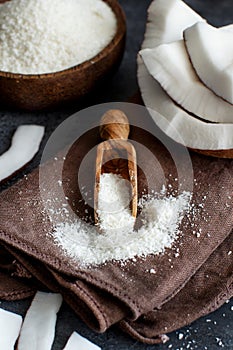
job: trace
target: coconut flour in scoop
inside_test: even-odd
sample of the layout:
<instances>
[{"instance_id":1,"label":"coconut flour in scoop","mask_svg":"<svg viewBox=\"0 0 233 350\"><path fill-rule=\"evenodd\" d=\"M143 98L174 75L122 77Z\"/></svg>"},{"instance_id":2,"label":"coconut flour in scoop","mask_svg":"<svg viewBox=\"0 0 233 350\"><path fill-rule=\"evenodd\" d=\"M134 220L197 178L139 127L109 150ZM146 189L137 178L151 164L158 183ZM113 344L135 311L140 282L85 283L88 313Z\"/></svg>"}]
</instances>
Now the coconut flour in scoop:
<instances>
[{"instance_id":1,"label":"coconut flour in scoop","mask_svg":"<svg viewBox=\"0 0 233 350\"><path fill-rule=\"evenodd\" d=\"M112 174L101 174L99 197L100 203L99 212L100 222L102 233L94 226L78 218L75 222L63 222L57 225L52 234L56 243L64 250L67 255L74 259L82 265L98 265L113 260L121 260L122 262L136 256L145 256L149 254L156 254L163 253L165 249L171 247L173 243L179 236L179 225L185 213L188 209L191 196L189 192L184 192L176 197L171 196L165 197L165 190L159 195L146 195L140 199L139 204L141 211L140 217L141 225L140 229L133 229L134 221L130 214L129 206L130 196L130 189L125 180L118 175Z\"/></svg>"},{"instance_id":2,"label":"coconut flour in scoop","mask_svg":"<svg viewBox=\"0 0 233 350\"><path fill-rule=\"evenodd\" d=\"M110 7L103 0L11 0L0 5L0 70L13 73L28 74L39 74L55 72L63 70L79 64L92 58L108 45L116 33L117 23L115 15Z\"/></svg>"}]
</instances>

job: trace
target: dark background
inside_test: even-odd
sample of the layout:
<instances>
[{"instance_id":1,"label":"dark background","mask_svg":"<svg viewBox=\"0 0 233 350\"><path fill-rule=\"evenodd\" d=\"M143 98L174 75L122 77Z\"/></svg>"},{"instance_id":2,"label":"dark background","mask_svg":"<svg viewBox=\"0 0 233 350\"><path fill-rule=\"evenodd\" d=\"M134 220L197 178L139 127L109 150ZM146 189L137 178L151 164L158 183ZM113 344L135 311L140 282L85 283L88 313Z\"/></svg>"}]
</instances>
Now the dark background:
<instances>
[{"instance_id":1,"label":"dark background","mask_svg":"<svg viewBox=\"0 0 233 350\"><path fill-rule=\"evenodd\" d=\"M136 74L136 55L142 41L145 27L147 9L151 1L149 0L119 0L127 16L127 41L125 54L120 68L111 81L107 83L90 96L86 101L81 104L80 102L73 106L48 113L29 113L1 110L0 113L0 154L6 150L10 144L11 137L16 127L21 124L28 124L32 123L44 125L46 128L46 134L42 144L44 145L49 136L56 127L68 116L85 106L106 102L114 101L124 101L134 94L137 89ZM132 349L136 350L169 349L183 350L187 349L192 350L196 349L201 350L216 350L222 347L233 350L233 324L232 319L233 303L231 300L215 312L205 317L198 320L191 325L170 334L170 341L163 345L157 345L151 346L142 344L121 333L115 326L103 334L97 334L89 330L76 316L68 306L64 304L59 312L54 345L52 350L62 350L68 338L74 330L78 332L98 345L104 350L128 350ZM233 0L185 0L188 4L211 23L216 26L220 26L229 24L233 22ZM18 302L0 302L0 307L24 315L30 304L30 299ZM41 153L40 151L35 158L25 170L24 174L30 171L39 164ZM23 172L0 187L0 191L13 184L23 174Z\"/></svg>"}]
</instances>

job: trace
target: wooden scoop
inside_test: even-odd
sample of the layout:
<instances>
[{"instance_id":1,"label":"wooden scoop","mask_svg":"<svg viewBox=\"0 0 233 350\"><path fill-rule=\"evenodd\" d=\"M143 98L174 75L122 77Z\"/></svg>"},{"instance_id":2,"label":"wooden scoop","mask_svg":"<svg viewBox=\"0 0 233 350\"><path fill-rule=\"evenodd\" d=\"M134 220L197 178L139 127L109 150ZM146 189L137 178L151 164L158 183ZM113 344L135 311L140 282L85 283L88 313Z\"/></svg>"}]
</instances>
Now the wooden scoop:
<instances>
[{"instance_id":1,"label":"wooden scoop","mask_svg":"<svg viewBox=\"0 0 233 350\"><path fill-rule=\"evenodd\" d=\"M99 221L97 212L98 208L98 203L100 179L101 174L106 173L111 173L118 174L131 183L132 190L131 197L132 198L130 207L131 207L132 216L136 219L137 213L137 200L138 196L137 191L137 173L136 152L132 144L127 141L130 129L128 119L124 113L120 110L108 110L102 117L100 123L100 132L101 138L105 140L105 141L99 144L97 148L95 185L94 194L94 207L95 225L98 225Z\"/></svg>"}]
</instances>

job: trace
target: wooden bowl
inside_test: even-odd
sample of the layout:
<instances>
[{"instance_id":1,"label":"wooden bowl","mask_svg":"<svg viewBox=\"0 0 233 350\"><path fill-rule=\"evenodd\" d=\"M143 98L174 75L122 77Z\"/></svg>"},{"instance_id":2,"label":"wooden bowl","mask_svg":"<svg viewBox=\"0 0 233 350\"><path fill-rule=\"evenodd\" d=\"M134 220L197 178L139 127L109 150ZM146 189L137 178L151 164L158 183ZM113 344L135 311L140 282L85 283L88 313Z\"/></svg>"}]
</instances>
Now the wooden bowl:
<instances>
[{"instance_id":1,"label":"wooden bowl","mask_svg":"<svg viewBox=\"0 0 233 350\"><path fill-rule=\"evenodd\" d=\"M59 106L64 103L76 100L82 97L88 93L104 78L111 75L118 67L122 58L125 46L126 24L124 12L116 0L104 0L112 9L117 19L117 30L115 35L111 42L98 54L94 57L78 65L62 71L46 74L30 75L9 73L0 71L0 103L10 107L20 109L32 111L37 110L48 109ZM1 3L5 1L0 0Z\"/></svg>"}]
</instances>

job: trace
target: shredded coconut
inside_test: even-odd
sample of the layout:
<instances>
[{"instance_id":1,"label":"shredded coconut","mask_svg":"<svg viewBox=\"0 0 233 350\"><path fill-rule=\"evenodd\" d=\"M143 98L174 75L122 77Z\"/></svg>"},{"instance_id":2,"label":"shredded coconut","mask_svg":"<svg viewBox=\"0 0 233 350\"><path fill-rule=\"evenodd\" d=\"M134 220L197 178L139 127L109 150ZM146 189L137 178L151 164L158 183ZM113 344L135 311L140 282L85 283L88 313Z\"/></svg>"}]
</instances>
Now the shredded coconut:
<instances>
[{"instance_id":1,"label":"shredded coconut","mask_svg":"<svg viewBox=\"0 0 233 350\"><path fill-rule=\"evenodd\" d=\"M112 190L112 201L109 205L110 209L112 204L125 213L122 214L123 220L119 219L119 229L117 229L117 223L111 224L108 220L114 213L105 214L101 217L108 218L103 225L108 224L108 229L101 234L96 227L78 218L72 222L62 222L55 227L52 235L55 241L65 252L69 256L82 265L97 265L105 263L106 261L119 260L124 261L128 259L132 259L137 256L145 256L149 254L158 254L164 252L166 248L171 247L174 241L179 236L178 228L186 210L188 211L191 194L186 191L176 197L170 196L168 197L156 195L146 195L142 197L138 205L141 209L140 220L142 224L139 229L132 229L132 224L124 226L126 218L129 217L129 209L124 207L129 200L129 188L126 184L122 185L122 179L111 174L107 176L102 175L101 184L105 187L100 187L100 199L106 199L110 190L110 186L114 183L117 188ZM107 200L101 203L102 209L106 209L107 205ZM117 206L118 195L124 193Z\"/></svg>"},{"instance_id":2,"label":"shredded coconut","mask_svg":"<svg viewBox=\"0 0 233 350\"><path fill-rule=\"evenodd\" d=\"M29 74L39 74L60 71L81 63L93 57L109 44L113 37L116 31L116 18L112 10L106 3L101 0L11 0L0 5L0 70L14 73Z\"/></svg>"},{"instance_id":3,"label":"shredded coconut","mask_svg":"<svg viewBox=\"0 0 233 350\"><path fill-rule=\"evenodd\" d=\"M97 211L100 223L99 226L101 231L116 230L120 229L126 231L133 230L135 220L132 216L129 206L131 198L131 190L129 181L125 180L119 175L114 174L110 173L103 173L100 178L100 183L98 203L98 209Z\"/></svg>"}]
</instances>

